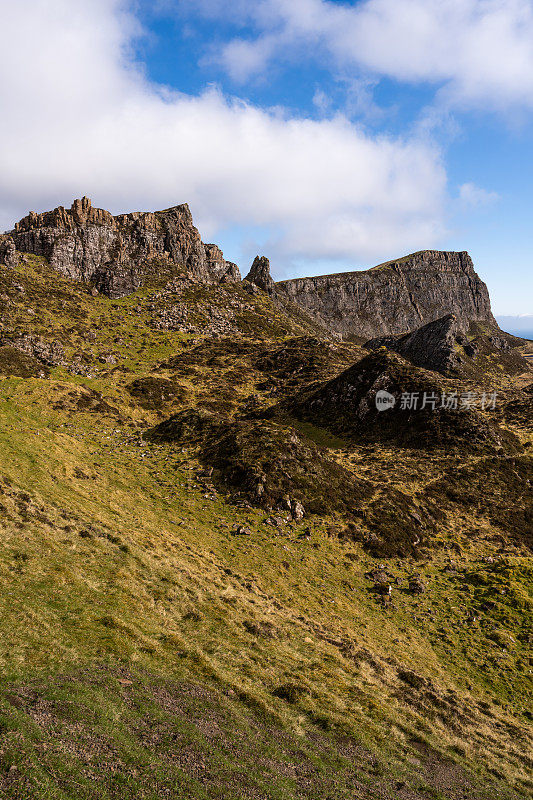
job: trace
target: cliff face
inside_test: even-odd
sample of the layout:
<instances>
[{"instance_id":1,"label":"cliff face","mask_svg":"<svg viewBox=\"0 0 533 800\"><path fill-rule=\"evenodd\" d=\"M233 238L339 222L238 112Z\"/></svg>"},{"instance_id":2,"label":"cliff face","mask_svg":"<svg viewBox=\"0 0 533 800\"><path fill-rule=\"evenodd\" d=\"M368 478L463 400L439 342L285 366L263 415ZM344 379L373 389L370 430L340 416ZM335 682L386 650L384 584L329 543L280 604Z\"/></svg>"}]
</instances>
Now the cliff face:
<instances>
[{"instance_id":1,"label":"cliff face","mask_svg":"<svg viewBox=\"0 0 533 800\"><path fill-rule=\"evenodd\" d=\"M191 212L186 204L155 213L139 212L115 216L104 210L93 208L88 197L74 202L70 210L61 207L42 214L31 213L19 222L5 240L3 247L13 259L13 249L46 257L52 266L69 277L87 282L111 297L125 296L139 288L151 274L156 274L163 266L172 272L184 269L191 278L201 281L215 282L241 280L237 267L224 259L223 254L216 245L204 244L193 222Z\"/></svg>"},{"instance_id":2,"label":"cliff face","mask_svg":"<svg viewBox=\"0 0 533 800\"><path fill-rule=\"evenodd\" d=\"M152 278L185 274L194 281L213 283L241 280L238 268L226 260L217 245L203 243L186 204L157 212L137 212L115 216L107 211L93 207L89 199L75 200L70 210L63 207L41 214L31 213L19 222L9 234L0 237L0 264L15 265L20 251L46 257L52 267L69 277L84 282L110 297L119 297L132 293ZM423 251L365 271L273 282L267 257L257 257L247 278L247 283L265 291L281 306L293 309L294 315L303 312L332 333L347 339L355 336L364 339L408 333L447 314L455 314L459 328L466 329L471 322L485 322L496 329L487 289L476 273L468 253Z\"/></svg>"},{"instance_id":3,"label":"cliff face","mask_svg":"<svg viewBox=\"0 0 533 800\"><path fill-rule=\"evenodd\" d=\"M492 327L498 327L491 312L488 290L475 271L470 256L465 252L422 251L401 259L387 263L366 271L290 280L276 283L276 292L297 304L345 339L354 336L367 338L405 333L450 313L455 315L459 326L466 329L471 322L486 322Z\"/></svg>"}]
</instances>

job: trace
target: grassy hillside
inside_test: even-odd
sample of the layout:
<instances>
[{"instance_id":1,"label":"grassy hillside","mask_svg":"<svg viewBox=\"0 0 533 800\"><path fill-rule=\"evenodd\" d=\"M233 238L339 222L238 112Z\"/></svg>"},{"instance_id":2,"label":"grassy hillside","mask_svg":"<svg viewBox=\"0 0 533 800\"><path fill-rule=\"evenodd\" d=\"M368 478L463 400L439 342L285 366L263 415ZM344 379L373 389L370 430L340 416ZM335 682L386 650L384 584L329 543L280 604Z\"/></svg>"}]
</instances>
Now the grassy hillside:
<instances>
[{"instance_id":1,"label":"grassy hillside","mask_svg":"<svg viewBox=\"0 0 533 800\"><path fill-rule=\"evenodd\" d=\"M531 564L526 546L530 517L531 427L511 415L499 422L521 442L521 453L448 455L396 448L392 443L351 444L311 424L285 418L279 423L369 488L352 515L336 507L295 521L283 508L268 510L211 474L199 441L155 441L145 433L172 414L195 408L225 421L266 410L286 395L329 380L363 355L355 345L322 344L306 318L292 321L263 295L249 295L239 286L150 288L118 301L96 296L52 272L43 260L27 255L16 270L3 269L0 281L4 343L0 350L0 668L0 798L214 797L239 798L450 798L527 797L531 790ZM419 546L406 557L376 557L375 540L400 523L416 532L421 491L434 516ZM53 365L6 350L30 335L61 344L64 354ZM501 389L509 403L522 401L521 383L502 376ZM379 593L373 571L381 572L393 588L390 602ZM496 457L503 479L495 481L490 459Z\"/></svg>"}]
</instances>

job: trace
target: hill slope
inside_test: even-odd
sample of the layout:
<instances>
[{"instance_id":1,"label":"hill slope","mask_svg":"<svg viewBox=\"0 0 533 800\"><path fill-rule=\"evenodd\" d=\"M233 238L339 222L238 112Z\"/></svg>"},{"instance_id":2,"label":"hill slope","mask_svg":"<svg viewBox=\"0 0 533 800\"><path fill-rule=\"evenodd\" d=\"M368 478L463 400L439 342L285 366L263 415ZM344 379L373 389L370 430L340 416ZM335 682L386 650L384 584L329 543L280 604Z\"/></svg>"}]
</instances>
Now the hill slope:
<instances>
[{"instance_id":1,"label":"hill slope","mask_svg":"<svg viewBox=\"0 0 533 800\"><path fill-rule=\"evenodd\" d=\"M513 449L407 448L390 438L369 440L296 415L294 404L320 393L369 355L356 345L323 339L308 316L289 317L272 299L237 282L199 284L188 275L160 276L126 297L112 299L60 274L41 257L26 253L0 272L2 339L0 346L0 562L1 580L0 795L7 798L217 797L240 798L521 798L531 791L530 641L531 423L531 374L498 376L498 408L479 412L482 423L506 430ZM301 492L316 491L332 501L319 508ZM473 383L458 383L458 390L478 391Z\"/></svg>"}]
</instances>

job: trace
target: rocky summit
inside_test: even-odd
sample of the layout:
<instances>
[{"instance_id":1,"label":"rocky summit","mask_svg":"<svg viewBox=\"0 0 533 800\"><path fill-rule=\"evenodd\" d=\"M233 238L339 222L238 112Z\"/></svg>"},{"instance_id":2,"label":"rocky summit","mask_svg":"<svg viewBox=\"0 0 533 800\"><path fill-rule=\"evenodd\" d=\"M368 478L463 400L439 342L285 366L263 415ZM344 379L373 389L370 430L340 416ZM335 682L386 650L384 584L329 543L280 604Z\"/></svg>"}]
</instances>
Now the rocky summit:
<instances>
[{"instance_id":1,"label":"rocky summit","mask_svg":"<svg viewBox=\"0 0 533 800\"><path fill-rule=\"evenodd\" d=\"M136 212L114 216L110 212L94 207L88 197L74 202L69 210L62 207L43 213L31 213L15 225L15 229L0 238L0 262L8 265L14 262L18 251L42 256L57 270L111 297L126 296L160 275L186 275L197 282L241 281L237 265L226 261L217 245L203 243L187 204L156 212ZM403 334L451 312L465 331L473 323L481 323L492 329L498 328L491 311L487 288L478 276L468 253L422 251L365 271L273 282L268 258L258 255L245 279L248 285L261 289L282 303L289 301L322 326L344 338L368 339L372 337Z\"/></svg>"},{"instance_id":2,"label":"rocky summit","mask_svg":"<svg viewBox=\"0 0 533 800\"><path fill-rule=\"evenodd\" d=\"M257 256L244 280L215 244L204 244L185 204L161 212L112 215L83 199L66 208L27 216L0 240L0 796L4 800L129 800L171 798L249 800L524 800L532 795L531 643L533 514L533 344L497 329L486 289L467 254L426 251L362 272L274 283L267 256Z\"/></svg>"},{"instance_id":3,"label":"rocky summit","mask_svg":"<svg viewBox=\"0 0 533 800\"><path fill-rule=\"evenodd\" d=\"M345 338L368 338L386 335L403 334L450 313L454 314L461 326L468 327L471 322L483 323L495 329L497 325L492 314L487 287L476 273L470 256L465 252L422 251L397 260L385 263L365 271L283 281L276 284L276 290L317 318Z\"/></svg>"},{"instance_id":4,"label":"rocky summit","mask_svg":"<svg viewBox=\"0 0 533 800\"><path fill-rule=\"evenodd\" d=\"M489 327L472 323L468 327L472 335L467 335L455 314L448 314L409 333L397 336L378 337L365 343L365 348L375 350L384 347L405 357L415 365L447 375L477 376L478 380L499 369L511 374L522 372L527 368L526 358L516 351L515 346L519 341L513 336Z\"/></svg>"},{"instance_id":5,"label":"rocky summit","mask_svg":"<svg viewBox=\"0 0 533 800\"><path fill-rule=\"evenodd\" d=\"M107 211L93 207L90 200L85 197L80 200L75 200L69 210L61 207L46 213L31 213L15 225L15 229L8 234L0 245L0 255L4 252L4 259L13 260L15 251L32 253L46 258L50 265L67 276L87 283L110 297L120 297L131 293L143 285L149 277L165 270L171 272L184 270L195 279L208 281L241 280L235 265L225 261L222 253L216 245L203 243L194 225L189 207L185 204L155 213L139 212L114 216Z\"/></svg>"}]
</instances>

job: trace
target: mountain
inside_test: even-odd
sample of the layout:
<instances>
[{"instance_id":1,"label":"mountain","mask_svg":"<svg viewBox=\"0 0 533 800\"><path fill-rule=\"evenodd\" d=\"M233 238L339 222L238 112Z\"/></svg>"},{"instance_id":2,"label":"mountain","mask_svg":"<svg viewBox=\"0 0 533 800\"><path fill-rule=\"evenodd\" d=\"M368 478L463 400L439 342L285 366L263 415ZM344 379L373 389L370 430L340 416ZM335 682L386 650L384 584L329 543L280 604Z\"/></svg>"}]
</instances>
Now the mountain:
<instances>
[{"instance_id":1,"label":"mountain","mask_svg":"<svg viewBox=\"0 0 533 800\"><path fill-rule=\"evenodd\" d=\"M89 198L74 201L69 211L62 207L42 214L30 213L0 240L0 256L6 263L18 251L45 257L52 266L69 277L82 281L110 297L126 296L157 276L186 274L197 281L240 281L238 267L226 261L217 245L203 243L193 222L189 207L185 204L159 212L138 212L116 216L94 207ZM487 289L475 271L469 253L422 251L365 271L273 282L268 258L258 256L246 278L248 283L277 296L298 306L321 325L345 338L403 334L452 312L465 330L473 322L497 329Z\"/></svg>"},{"instance_id":2,"label":"mountain","mask_svg":"<svg viewBox=\"0 0 533 800\"><path fill-rule=\"evenodd\" d=\"M15 229L4 238L3 247L5 252L15 250L45 257L52 266L67 276L87 283L110 297L120 297L131 293L142 286L150 276L162 274L180 274L184 268L194 279L212 281L241 280L235 265L225 261L222 253L216 245L203 243L193 222L189 207L185 204L159 212L139 212L114 216L104 210L93 207L90 200L85 197L74 201L69 211L62 207L42 214L31 213L15 225Z\"/></svg>"},{"instance_id":3,"label":"mountain","mask_svg":"<svg viewBox=\"0 0 533 800\"><path fill-rule=\"evenodd\" d=\"M530 345L497 329L485 291L465 254L438 254L363 273L363 278L332 276L330 288L303 302L270 277L268 258L258 257L243 281L215 245L204 245L185 205L161 212L112 216L83 200L66 209L28 217L0 239L0 795L7 800L101 800L151 798L294 800L523 800L531 795L531 552L533 548L533 366L523 357Z\"/></svg>"},{"instance_id":4,"label":"mountain","mask_svg":"<svg viewBox=\"0 0 533 800\"><path fill-rule=\"evenodd\" d=\"M496 329L497 324L492 314L488 290L475 271L470 256L465 252L421 251L364 271L289 280L276 283L276 290L317 318L344 338L356 337L368 339L379 336L403 334L450 313L454 314L462 327L467 329L472 321Z\"/></svg>"}]
</instances>

